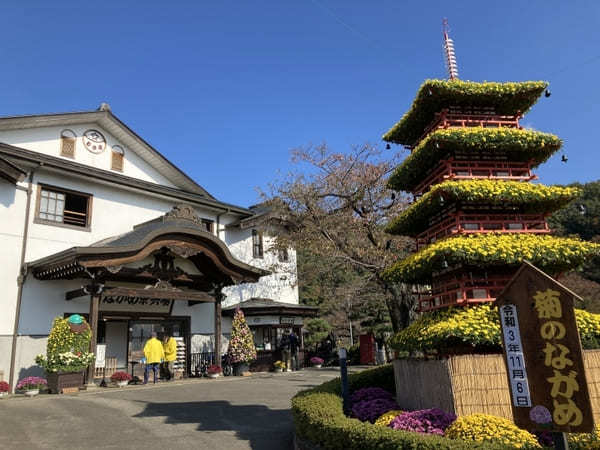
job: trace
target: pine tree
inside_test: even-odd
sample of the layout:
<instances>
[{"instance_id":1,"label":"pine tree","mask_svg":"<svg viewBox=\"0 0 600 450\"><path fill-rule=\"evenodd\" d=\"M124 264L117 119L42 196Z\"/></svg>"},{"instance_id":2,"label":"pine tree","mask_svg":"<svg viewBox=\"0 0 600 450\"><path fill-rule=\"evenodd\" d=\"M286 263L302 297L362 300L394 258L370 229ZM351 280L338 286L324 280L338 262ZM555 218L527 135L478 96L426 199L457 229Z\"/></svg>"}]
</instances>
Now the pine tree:
<instances>
[{"instance_id":1,"label":"pine tree","mask_svg":"<svg viewBox=\"0 0 600 450\"><path fill-rule=\"evenodd\" d=\"M228 355L233 363L247 363L256 359L257 354L252 334L248 326L243 313L240 309L237 309L233 318L231 335L228 348Z\"/></svg>"}]
</instances>

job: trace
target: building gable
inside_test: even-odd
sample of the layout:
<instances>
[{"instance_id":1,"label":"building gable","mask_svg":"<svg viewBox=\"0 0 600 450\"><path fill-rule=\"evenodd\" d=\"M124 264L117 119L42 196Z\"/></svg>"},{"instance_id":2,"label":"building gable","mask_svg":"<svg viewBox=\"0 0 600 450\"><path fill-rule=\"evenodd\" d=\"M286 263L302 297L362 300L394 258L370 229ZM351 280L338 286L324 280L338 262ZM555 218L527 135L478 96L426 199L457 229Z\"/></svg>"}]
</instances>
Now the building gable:
<instances>
[{"instance_id":1,"label":"building gable","mask_svg":"<svg viewBox=\"0 0 600 450\"><path fill-rule=\"evenodd\" d=\"M99 169L112 171L134 178L195 193L213 199L209 193L185 174L116 117L105 104L97 111L74 113L11 117L0 118L0 142L45 154L75 161Z\"/></svg>"}]
</instances>

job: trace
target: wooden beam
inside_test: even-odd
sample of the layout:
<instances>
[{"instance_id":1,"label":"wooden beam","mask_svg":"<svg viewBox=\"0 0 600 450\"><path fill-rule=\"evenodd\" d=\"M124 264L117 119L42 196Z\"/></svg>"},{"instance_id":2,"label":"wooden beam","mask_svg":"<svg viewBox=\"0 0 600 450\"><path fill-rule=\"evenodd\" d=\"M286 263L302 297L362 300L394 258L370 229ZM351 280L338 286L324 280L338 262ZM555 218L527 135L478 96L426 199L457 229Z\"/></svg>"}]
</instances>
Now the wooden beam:
<instances>
[{"instance_id":1,"label":"wooden beam","mask_svg":"<svg viewBox=\"0 0 600 450\"><path fill-rule=\"evenodd\" d=\"M221 296L219 292L216 297L214 312L214 331L215 345L214 349L215 357L215 364L221 366Z\"/></svg>"},{"instance_id":2,"label":"wooden beam","mask_svg":"<svg viewBox=\"0 0 600 450\"><path fill-rule=\"evenodd\" d=\"M185 300L199 302L211 303L216 300L206 292L175 290L151 288L147 289L137 288L107 287L104 291L104 297L115 297L119 296L144 298L153 299Z\"/></svg>"},{"instance_id":3,"label":"wooden beam","mask_svg":"<svg viewBox=\"0 0 600 450\"><path fill-rule=\"evenodd\" d=\"M90 352L96 355L96 343L97 339L98 319L99 307L100 299L100 295L90 295L90 305L89 322L91 330ZM88 370L87 381L88 385L94 384L95 362L93 362L89 365Z\"/></svg>"},{"instance_id":4,"label":"wooden beam","mask_svg":"<svg viewBox=\"0 0 600 450\"><path fill-rule=\"evenodd\" d=\"M67 291L65 294L65 301L69 301L73 299L83 297L87 295L84 289L80 288L80 289L73 290L71 291Z\"/></svg>"}]
</instances>

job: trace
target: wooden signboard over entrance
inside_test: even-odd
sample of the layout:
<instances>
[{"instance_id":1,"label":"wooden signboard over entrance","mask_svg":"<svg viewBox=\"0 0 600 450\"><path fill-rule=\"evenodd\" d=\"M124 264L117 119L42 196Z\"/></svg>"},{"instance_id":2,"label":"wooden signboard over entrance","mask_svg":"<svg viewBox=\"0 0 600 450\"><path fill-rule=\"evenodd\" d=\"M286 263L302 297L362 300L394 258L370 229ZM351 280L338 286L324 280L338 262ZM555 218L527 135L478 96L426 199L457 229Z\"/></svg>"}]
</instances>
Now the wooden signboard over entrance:
<instances>
[{"instance_id":1,"label":"wooden signboard over entrance","mask_svg":"<svg viewBox=\"0 0 600 450\"><path fill-rule=\"evenodd\" d=\"M545 430L559 432L592 432L594 425L579 336L576 325L574 311L574 301L578 296L529 263L525 262L497 299L501 322L504 353L510 389L513 414L516 425L527 430Z\"/></svg>"}]
</instances>

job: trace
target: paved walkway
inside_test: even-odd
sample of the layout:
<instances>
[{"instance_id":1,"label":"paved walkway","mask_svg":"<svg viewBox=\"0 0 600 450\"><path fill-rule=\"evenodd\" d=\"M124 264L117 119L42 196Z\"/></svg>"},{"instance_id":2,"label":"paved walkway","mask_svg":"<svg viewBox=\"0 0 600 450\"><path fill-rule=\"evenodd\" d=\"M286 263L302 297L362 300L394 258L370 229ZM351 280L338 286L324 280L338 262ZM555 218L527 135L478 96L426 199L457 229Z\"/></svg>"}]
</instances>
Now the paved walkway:
<instances>
[{"instance_id":1,"label":"paved walkway","mask_svg":"<svg viewBox=\"0 0 600 450\"><path fill-rule=\"evenodd\" d=\"M202 379L135 387L101 389L72 396L43 395L30 399L22 398L0 399L0 449L30 450L45 449L161 449L220 449L224 450L251 449L290 449L292 445L292 422L289 399L297 392L338 376L336 369L307 369L300 372L276 374L257 374L250 377L227 377L214 380Z\"/></svg>"}]
</instances>

